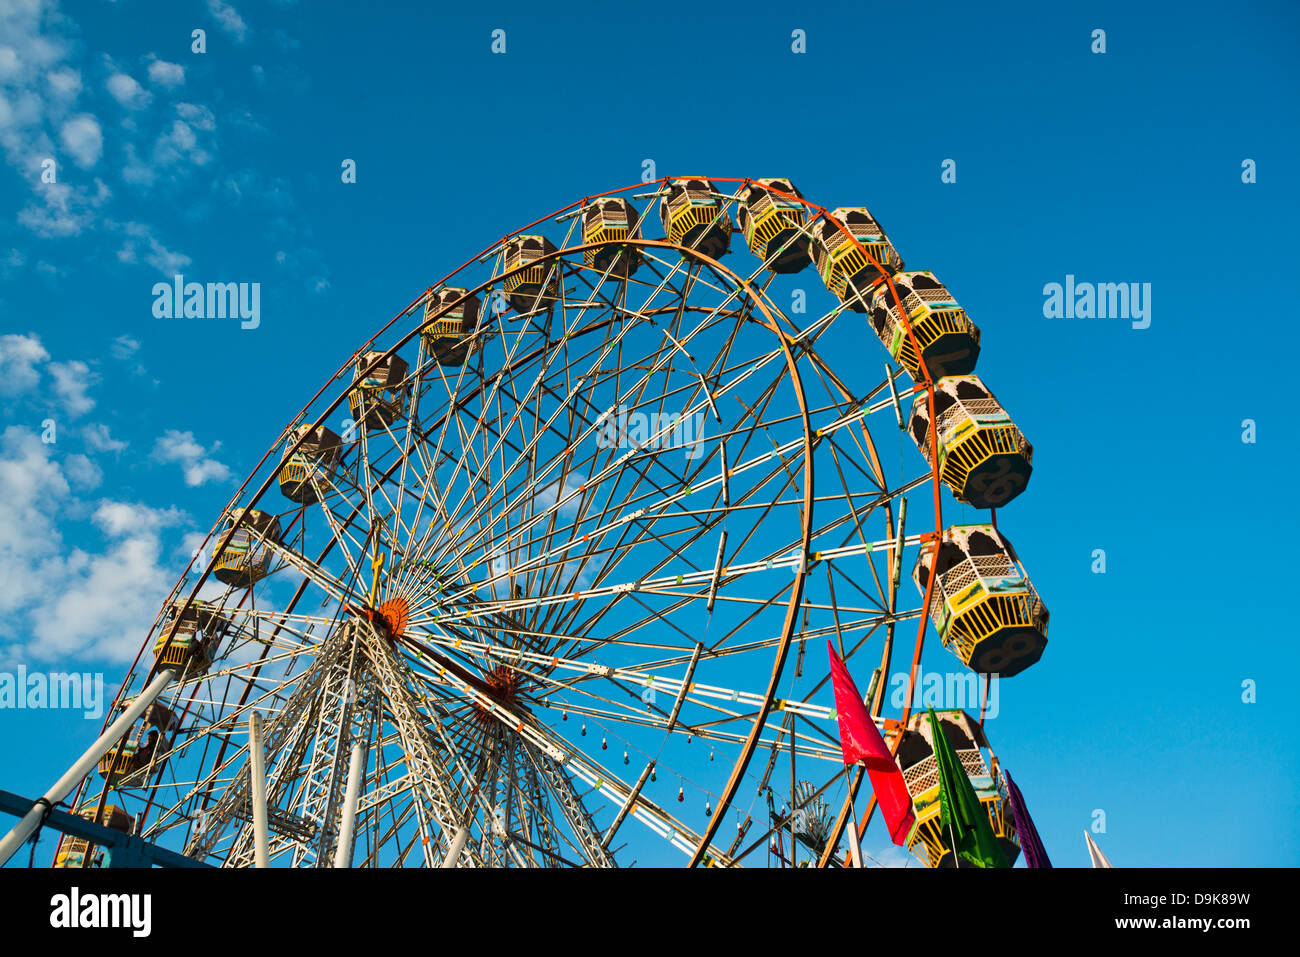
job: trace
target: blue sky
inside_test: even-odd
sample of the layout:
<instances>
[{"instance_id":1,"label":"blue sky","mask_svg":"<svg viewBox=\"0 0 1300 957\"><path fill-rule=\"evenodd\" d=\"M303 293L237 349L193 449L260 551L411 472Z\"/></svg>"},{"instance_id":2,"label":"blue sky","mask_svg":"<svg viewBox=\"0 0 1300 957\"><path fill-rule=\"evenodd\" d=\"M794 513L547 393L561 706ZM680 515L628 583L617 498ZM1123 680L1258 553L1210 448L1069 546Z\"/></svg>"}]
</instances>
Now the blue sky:
<instances>
[{"instance_id":1,"label":"blue sky","mask_svg":"<svg viewBox=\"0 0 1300 957\"><path fill-rule=\"evenodd\" d=\"M1151 5L1125 3L833 5L713 5L707 13L569 2L561 12L518 3L451 15L431 5L129 0L15 0L0 11L0 430L0 669L51 664L120 677L196 540L288 421L352 350L435 280L504 234L588 194L637 182L648 159L660 175L788 176L819 205L868 205L911 267L936 271L984 331L980 371L1036 447L1030 490L998 516L1053 614L1049 648L1037 666L1004 686L992 744L1023 790L1054 861L1084 866L1083 830L1104 810L1098 842L1117 866L1300 864L1295 743L1286 733L1300 665L1289 622L1288 544L1300 530L1285 500L1299 463L1286 368L1263 360L1294 351L1296 177L1297 9L1289 3ZM99 725L61 711L0 711L0 787L36 796L78 755ZM261 326L154 318L152 284L179 272L206 281L260 282ZM1044 317L1044 286L1070 275L1081 281L1151 283L1151 323ZM879 344L863 335L862 362L882 364ZM491 53L492 30L506 30L506 54ZM193 29L206 30L206 53L191 52ZM807 53L791 52L793 30L805 31ZM340 181L344 160L356 161L356 183ZM42 160L53 158L56 183L42 183ZM1106 574L1092 573L1096 548L1106 551ZM1106 53L1091 52L1095 29L1105 30ZM956 183L940 181L946 159L956 162ZM1257 182L1243 183L1243 161L1254 160ZM58 440L39 441L48 418Z\"/></svg>"}]
</instances>

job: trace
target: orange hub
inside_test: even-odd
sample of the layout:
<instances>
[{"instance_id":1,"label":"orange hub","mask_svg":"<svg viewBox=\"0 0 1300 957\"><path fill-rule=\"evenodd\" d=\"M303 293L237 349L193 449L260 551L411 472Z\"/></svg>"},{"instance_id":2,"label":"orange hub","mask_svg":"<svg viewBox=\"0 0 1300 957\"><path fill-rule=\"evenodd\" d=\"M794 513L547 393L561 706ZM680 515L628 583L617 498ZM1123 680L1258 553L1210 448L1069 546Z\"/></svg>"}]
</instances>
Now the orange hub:
<instances>
[{"instance_id":1,"label":"orange hub","mask_svg":"<svg viewBox=\"0 0 1300 957\"><path fill-rule=\"evenodd\" d=\"M382 603L374 610L375 618L382 621L389 634L390 638L395 641L403 637L410 615L409 605L404 598L393 598Z\"/></svg>"},{"instance_id":2,"label":"orange hub","mask_svg":"<svg viewBox=\"0 0 1300 957\"><path fill-rule=\"evenodd\" d=\"M517 671L504 665L498 665L485 674L483 681L485 686L483 690L500 704L518 714L527 710L519 701L519 694L521 674ZM476 705L476 718L486 726L497 720L481 705Z\"/></svg>"}]
</instances>

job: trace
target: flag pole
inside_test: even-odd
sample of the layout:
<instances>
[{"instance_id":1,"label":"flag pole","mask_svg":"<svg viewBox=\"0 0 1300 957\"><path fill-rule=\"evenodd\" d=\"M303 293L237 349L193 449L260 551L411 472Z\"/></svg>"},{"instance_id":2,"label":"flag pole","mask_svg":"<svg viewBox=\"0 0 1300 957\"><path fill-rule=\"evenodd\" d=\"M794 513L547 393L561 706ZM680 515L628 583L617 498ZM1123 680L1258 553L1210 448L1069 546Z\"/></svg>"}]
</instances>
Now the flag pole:
<instances>
[{"instance_id":1,"label":"flag pole","mask_svg":"<svg viewBox=\"0 0 1300 957\"><path fill-rule=\"evenodd\" d=\"M854 867L861 870L864 866L858 833L858 826L855 802L852 801L852 787L850 783L850 799L851 821L852 827L849 834L849 842L851 855Z\"/></svg>"},{"instance_id":2,"label":"flag pole","mask_svg":"<svg viewBox=\"0 0 1300 957\"><path fill-rule=\"evenodd\" d=\"M949 828L951 849L954 857L954 869L959 869L957 848L955 840L955 835L952 826L952 815L950 811L949 816Z\"/></svg>"},{"instance_id":3,"label":"flag pole","mask_svg":"<svg viewBox=\"0 0 1300 957\"><path fill-rule=\"evenodd\" d=\"M851 817L851 830L849 836L850 853L854 868L862 870L863 864L859 836L853 785L852 780L846 776ZM835 633L835 637L841 662L844 658L844 650L842 637L837 618ZM874 692L873 688L866 698L871 698ZM861 765L865 769L865 762L861 761L855 763ZM828 577L831 572L828 565Z\"/></svg>"},{"instance_id":4,"label":"flag pole","mask_svg":"<svg viewBox=\"0 0 1300 957\"><path fill-rule=\"evenodd\" d=\"M959 858L952 823L952 809L948 808L948 828L950 836L950 845L954 860L954 869L959 869ZM932 736L944 733L942 729L942 724L935 716L931 726ZM938 759L938 745L932 740L931 747L935 758L936 774L939 774ZM940 786L941 815L943 811L942 800L943 788ZM964 769L958 769L964 773Z\"/></svg>"}]
</instances>

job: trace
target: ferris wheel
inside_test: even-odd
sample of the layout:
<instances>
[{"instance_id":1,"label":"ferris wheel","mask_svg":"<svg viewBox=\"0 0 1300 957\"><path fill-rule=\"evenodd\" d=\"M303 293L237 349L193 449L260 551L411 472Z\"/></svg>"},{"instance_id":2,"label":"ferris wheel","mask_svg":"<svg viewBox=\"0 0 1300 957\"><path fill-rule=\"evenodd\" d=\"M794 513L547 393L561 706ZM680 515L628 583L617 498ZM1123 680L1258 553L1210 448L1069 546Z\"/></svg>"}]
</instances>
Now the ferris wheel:
<instances>
[{"instance_id":1,"label":"ferris wheel","mask_svg":"<svg viewBox=\"0 0 1300 957\"><path fill-rule=\"evenodd\" d=\"M953 863L936 825L934 757L911 697L924 652L982 676L1022 672L1044 652L1048 614L996 520L945 526L943 500L994 511L1026 488L1033 450L975 370L981 333L933 272L911 271L864 207L820 208L786 179L667 178L585 198L511 234L427 289L358 349L283 430L223 513L159 612L113 707L139 716L76 793L83 814L128 827L144 839L218 866L393 866L838 865L864 791L862 768L843 766L825 658L827 640L868 685L867 705L901 763L919 818L908 845L926 865ZM942 719L1005 847L1016 848L999 772L976 716L952 709ZM910 675L901 708L885 687L897 668ZM57 863L85 867L88 848L65 844Z\"/></svg>"}]
</instances>

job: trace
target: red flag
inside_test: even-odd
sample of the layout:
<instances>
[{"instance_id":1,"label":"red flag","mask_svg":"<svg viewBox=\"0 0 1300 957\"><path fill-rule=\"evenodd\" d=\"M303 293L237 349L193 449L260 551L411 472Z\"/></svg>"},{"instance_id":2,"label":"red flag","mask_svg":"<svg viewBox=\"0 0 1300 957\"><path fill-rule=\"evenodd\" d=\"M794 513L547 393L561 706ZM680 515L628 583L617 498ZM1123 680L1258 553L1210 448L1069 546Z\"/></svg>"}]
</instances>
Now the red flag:
<instances>
[{"instance_id":1,"label":"red flag","mask_svg":"<svg viewBox=\"0 0 1300 957\"><path fill-rule=\"evenodd\" d=\"M867 711L862 697L843 663L828 639L828 650L844 764L864 763L893 842L902 846L915 820L911 800L903 775Z\"/></svg>"}]
</instances>

